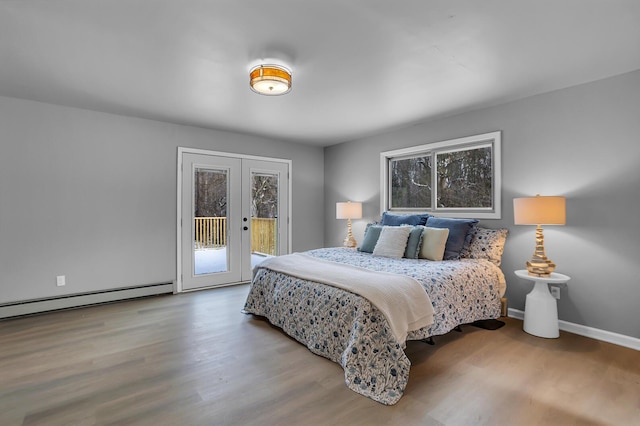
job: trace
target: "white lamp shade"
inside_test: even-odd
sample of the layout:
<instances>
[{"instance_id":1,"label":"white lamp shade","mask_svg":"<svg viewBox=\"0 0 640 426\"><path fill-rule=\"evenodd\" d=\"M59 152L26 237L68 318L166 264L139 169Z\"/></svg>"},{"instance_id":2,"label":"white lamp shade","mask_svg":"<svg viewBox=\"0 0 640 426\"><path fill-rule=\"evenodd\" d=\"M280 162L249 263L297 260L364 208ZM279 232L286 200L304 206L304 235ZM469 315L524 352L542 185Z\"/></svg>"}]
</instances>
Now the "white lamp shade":
<instances>
[{"instance_id":1,"label":"white lamp shade","mask_svg":"<svg viewBox=\"0 0 640 426\"><path fill-rule=\"evenodd\" d=\"M514 223L517 225L564 225L566 222L566 201L565 197L557 196L541 196L539 195L534 197L514 198Z\"/></svg>"},{"instance_id":2,"label":"white lamp shade","mask_svg":"<svg viewBox=\"0 0 640 426\"><path fill-rule=\"evenodd\" d=\"M362 203L348 201L350 202L340 202L336 203L336 219L358 219L362 218Z\"/></svg>"}]
</instances>

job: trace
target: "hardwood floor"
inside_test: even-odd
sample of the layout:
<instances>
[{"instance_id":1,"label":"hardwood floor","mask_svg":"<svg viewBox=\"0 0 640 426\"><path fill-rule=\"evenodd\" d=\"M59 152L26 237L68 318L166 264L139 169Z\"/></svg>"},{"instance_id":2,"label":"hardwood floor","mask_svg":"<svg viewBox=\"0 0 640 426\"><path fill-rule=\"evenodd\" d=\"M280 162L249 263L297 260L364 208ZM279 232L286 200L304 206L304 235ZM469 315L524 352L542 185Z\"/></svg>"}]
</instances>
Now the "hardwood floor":
<instances>
[{"instance_id":1,"label":"hardwood floor","mask_svg":"<svg viewBox=\"0 0 640 426\"><path fill-rule=\"evenodd\" d=\"M435 338L436 346L409 341L406 351L412 363L410 379L403 398L395 406L384 406L349 390L344 384L342 367L314 354L263 320L240 313L249 286L239 286L172 296L162 296L0 321L0 425L92 425L96 424L187 425L358 425L362 424L425 425L636 425L640 424L640 352L562 332L559 339L541 339L523 333L521 321L506 318L506 326L493 332L463 325L463 331Z\"/></svg>"}]
</instances>

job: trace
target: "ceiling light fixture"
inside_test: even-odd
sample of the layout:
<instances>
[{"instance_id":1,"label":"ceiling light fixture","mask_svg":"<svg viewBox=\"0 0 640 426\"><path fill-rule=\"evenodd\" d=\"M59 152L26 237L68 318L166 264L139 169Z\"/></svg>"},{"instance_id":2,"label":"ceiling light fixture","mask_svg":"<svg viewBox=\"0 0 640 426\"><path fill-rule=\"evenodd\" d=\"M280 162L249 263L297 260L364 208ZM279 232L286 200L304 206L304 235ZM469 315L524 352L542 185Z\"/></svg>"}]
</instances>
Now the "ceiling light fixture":
<instances>
[{"instance_id":1,"label":"ceiling light fixture","mask_svg":"<svg viewBox=\"0 0 640 426\"><path fill-rule=\"evenodd\" d=\"M291 71L284 66L271 64L267 65L262 64L255 67L250 70L250 87L254 92L265 95L281 95L287 93L291 90Z\"/></svg>"}]
</instances>

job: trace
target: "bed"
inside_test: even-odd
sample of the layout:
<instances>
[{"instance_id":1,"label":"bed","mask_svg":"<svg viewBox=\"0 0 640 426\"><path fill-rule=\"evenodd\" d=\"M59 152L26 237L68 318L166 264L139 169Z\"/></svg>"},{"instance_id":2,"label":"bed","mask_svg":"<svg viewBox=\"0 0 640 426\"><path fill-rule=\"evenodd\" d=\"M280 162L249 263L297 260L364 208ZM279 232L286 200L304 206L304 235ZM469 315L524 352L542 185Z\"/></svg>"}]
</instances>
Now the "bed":
<instances>
[{"instance_id":1,"label":"bed","mask_svg":"<svg viewBox=\"0 0 640 426\"><path fill-rule=\"evenodd\" d=\"M416 258L378 256L371 252L344 248L327 248L308 251L304 255L325 261L383 273L390 273L412 278L425 290L432 305L433 320L431 325L406 332L404 340L399 340L393 332L385 314L367 299L351 291L259 265L255 270L250 290L244 308L244 312L264 317L287 334L308 347L310 351L340 364L344 369L345 383L351 390L387 405L395 404L402 396L409 377L410 362L404 352L407 340L420 340L447 333L460 325L482 320L499 318L501 310L501 300L506 288L505 278L499 266L507 230L487 230L473 228L464 251L456 259L436 261Z\"/></svg>"}]
</instances>

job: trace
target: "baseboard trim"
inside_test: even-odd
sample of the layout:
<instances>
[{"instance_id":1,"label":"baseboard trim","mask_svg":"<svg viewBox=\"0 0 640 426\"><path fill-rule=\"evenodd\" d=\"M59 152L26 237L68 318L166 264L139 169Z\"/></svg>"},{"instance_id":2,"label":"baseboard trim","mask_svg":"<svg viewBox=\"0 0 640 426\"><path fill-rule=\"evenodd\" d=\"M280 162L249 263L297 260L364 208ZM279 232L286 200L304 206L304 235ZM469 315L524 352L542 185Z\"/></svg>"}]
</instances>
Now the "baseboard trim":
<instances>
[{"instance_id":1,"label":"baseboard trim","mask_svg":"<svg viewBox=\"0 0 640 426\"><path fill-rule=\"evenodd\" d=\"M624 335L590 327L565 321L559 320L558 322L560 330L606 342L633 349L640 351L640 339ZM524 311L511 308L508 308L508 317L517 319L524 320Z\"/></svg>"},{"instance_id":2,"label":"baseboard trim","mask_svg":"<svg viewBox=\"0 0 640 426\"><path fill-rule=\"evenodd\" d=\"M64 309L74 308L91 305L135 298L169 293L173 293L174 289L173 283L163 283L159 284L153 284L144 286L123 288L104 291L63 296L52 298L24 301L0 305L0 319Z\"/></svg>"}]
</instances>

